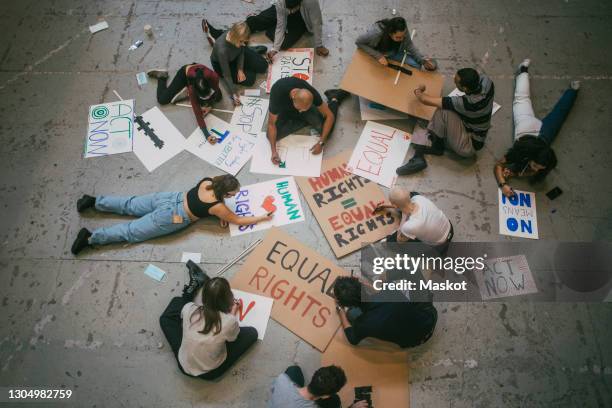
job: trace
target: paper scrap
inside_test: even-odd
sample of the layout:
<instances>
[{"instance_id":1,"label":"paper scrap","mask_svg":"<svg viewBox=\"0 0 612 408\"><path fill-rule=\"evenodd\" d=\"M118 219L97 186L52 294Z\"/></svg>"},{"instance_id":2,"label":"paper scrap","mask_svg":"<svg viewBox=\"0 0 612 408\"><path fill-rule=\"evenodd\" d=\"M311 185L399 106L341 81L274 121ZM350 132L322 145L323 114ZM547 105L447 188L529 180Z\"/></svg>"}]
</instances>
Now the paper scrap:
<instances>
[{"instance_id":1,"label":"paper scrap","mask_svg":"<svg viewBox=\"0 0 612 408\"><path fill-rule=\"evenodd\" d=\"M260 96L260 89L247 89L244 91L244 95L247 96Z\"/></svg>"},{"instance_id":2,"label":"paper scrap","mask_svg":"<svg viewBox=\"0 0 612 408\"><path fill-rule=\"evenodd\" d=\"M136 75L138 85L141 86L142 86L148 83L147 77L145 72L141 72Z\"/></svg>"},{"instance_id":3,"label":"paper scrap","mask_svg":"<svg viewBox=\"0 0 612 408\"><path fill-rule=\"evenodd\" d=\"M109 26L107 22L105 20L94 25L89 26L89 29L92 34L94 34L98 32L109 28Z\"/></svg>"},{"instance_id":4,"label":"paper scrap","mask_svg":"<svg viewBox=\"0 0 612 408\"><path fill-rule=\"evenodd\" d=\"M182 254L181 263L185 263L190 260L197 264L201 263L201 253L200 253L183 252Z\"/></svg>"}]
</instances>

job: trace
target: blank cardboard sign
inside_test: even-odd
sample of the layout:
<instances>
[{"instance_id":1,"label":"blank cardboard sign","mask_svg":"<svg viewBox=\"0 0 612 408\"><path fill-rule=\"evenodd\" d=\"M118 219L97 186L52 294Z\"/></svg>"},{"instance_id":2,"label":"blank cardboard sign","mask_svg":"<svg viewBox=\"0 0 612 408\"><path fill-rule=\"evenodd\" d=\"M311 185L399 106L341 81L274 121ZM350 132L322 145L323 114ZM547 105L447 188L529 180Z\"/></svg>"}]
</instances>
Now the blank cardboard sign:
<instances>
[{"instance_id":1,"label":"blank cardboard sign","mask_svg":"<svg viewBox=\"0 0 612 408\"><path fill-rule=\"evenodd\" d=\"M427 87L426 94L434 96L441 96L444 77L438 73L422 71L412 67L406 67L412 71L412 75L401 74L396 86L394 82L398 71L382 65L362 51L356 50L340 84L340 88L395 110L430 121L436 108L422 104L414 95L414 91L421 83Z\"/></svg>"},{"instance_id":2,"label":"blank cardboard sign","mask_svg":"<svg viewBox=\"0 0 612 408\"><path fill-rule=\"evenodd\" d=\"M399 218L390 212L386 214L374 215L373 210L377 205L385 200L385 195L381 189L376 183L349 172L346 168L351 152L346 151L338 155L323 160L320 177L296 177L297 183L320 226L336 257L341 257L360 249L362 245L378 241L398 229Z\"/></svg>"},{"instance_id":3,"label":"blank cardboard sign","mask_svg":"<svg viewBox=\"0 0 612 408\"><path fill-rule=\"evenodd\" d=\"M302 244L278 228L271 228L261 244L251 253L240 270L231 280L232 288L274 298L271 317L319 350L324 352L340 323L334 308L336 304L330 294L336 277L349 275L346 271Z\"/></svg>"},{"instance_id":4,"label":"blank cardboard sign","mask_svg":"<svg viewBox=\"0 0 612 408\"><path fill-rule=\"evenodd\" d=\"M409 378L408 353L404 351L396 351L380 350L351 346L346 339L343 330L338 330L326 351L321 356L321 366L337 365L344 370L347 378L347 384L340 390L339 394L343 406L350 406L354 400L354 388L362 386L372 386L372 407L397 407L408 408L410 404L409 389Z\"/></svg>"}]
</instances>

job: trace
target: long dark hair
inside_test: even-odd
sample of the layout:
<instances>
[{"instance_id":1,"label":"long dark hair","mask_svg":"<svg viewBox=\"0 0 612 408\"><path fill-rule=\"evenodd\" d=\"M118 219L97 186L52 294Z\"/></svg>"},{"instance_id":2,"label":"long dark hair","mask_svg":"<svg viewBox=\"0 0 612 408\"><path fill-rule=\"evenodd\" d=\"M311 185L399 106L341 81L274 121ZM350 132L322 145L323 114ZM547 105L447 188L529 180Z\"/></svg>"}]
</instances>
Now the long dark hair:
<instances>
[{"instance_id":1,"label":"long dark hair","mask_svg":"<svg viewBox=\"0 0 612 408\"><path fill-rule=\"evenodd\" d=\"M204 68L197 68L196 70L195 77L188 78L189 83L193 86L197 93L199 97L204 99L209 97L211 93L210 91L211 89L210 85L204 76Z\"/></svg>"},{"instance_id":2,"label":"long dark hair","mask_svg":"<svg viewBox=\"0 0 612 408\"><path fill-rule=\"evenodd\" d=\"M216 277L211 279L206 283L202 292L202 306L192 313L190 317L190 324L195 324L204 318L204 328L198 333L207 334L211 332L215 335L221 332L222 328L221 313L230 313L234 299L229 282L224 278L220 277ZM194 316L199 318L194 322Z\"/></svg>"},{"instance_id":3,"label":"long dark hair","mask_svg":"<svg viewBox=\"0 0 612 408\"><path fill-rule=\"evenodd\" d=\"M386 51L390 49L392 45L392 39L389 37L393 34L400 31L407 31L407 25L406 20L402 17L397 16L389 19L383 19L376 22L377 26L384 32L376 48L383 51Z\"/></svg>"},{"instance_id":4,"label":"long dark hair","mask_svg":"<svg viewBox=\"0 0 612 408\"><path fill-rule=\"evenodd\" d=\"M509 168L516 173L521 171L528 166L529 160L546 167L531 176L529 182L537 182L543 180L546 176L557 164L557 159L555 153L545 141L540 138L535 136L527 135L518 139L508 151L505 156Z\"/></svg>"},{"instance_id":5,"label":"long dark hair","mask_svg":"<svg viewBox=\"0 0 612 408\"><path fill-rule=\"evenodd\" d=\"M212 183L206 186L206 190L213 190L215 196L217 200L223 200L226 195L230 192L238 190L240 187L240 183L234 176L230 175L220 175L212 178Z\"/></svg>"}]
</instances>

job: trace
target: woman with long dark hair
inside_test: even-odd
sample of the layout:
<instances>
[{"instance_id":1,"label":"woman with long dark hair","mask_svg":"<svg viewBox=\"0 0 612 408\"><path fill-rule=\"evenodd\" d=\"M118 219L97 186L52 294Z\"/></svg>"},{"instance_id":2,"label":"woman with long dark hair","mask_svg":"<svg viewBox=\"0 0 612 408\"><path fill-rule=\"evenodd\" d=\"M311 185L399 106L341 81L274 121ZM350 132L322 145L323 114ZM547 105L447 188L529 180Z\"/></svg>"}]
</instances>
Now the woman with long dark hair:
<instances>
[{"instance_id":1,"label":"woman with long dark hair","mask_svg":"<svg viewBox=\"0 0 612 408\"><path fill-rule=\"evenodd\" d=\"M502 159L497 162L494 168L495 177L499 187L505 196L512 197L515 193L507 181L512 177L528 177L531 182L542 181L557 164L557 159L551 145L559 132L575 101L580 87L580 81L572 81L550 113L540 121L535 115L530 96L530 88L528 68L530 64L530 59L525 59L519 66L519 71L516 79L513 106L514 132L514 143Z\"/></svg>"},{"instance_id":2,"label":"woman with long dark hair","mask_svg":"<svg viewBox=\"0 0 612 408\"><path fill-rule=\"evenodd\" d=\"M388 59L396 60L401 62L405 53L407 53L406 64L420 69L421 66L427 70L434 70L438 67L436 63L432 58L424 57L414 44L410 36L407 25L406 20L402 17L397 16L389 19L378 20L368 31L357 38L356 43L357 47L371 56L381 64L385 66L389 64Z\"/></svg>"},{"instance_id":3,"label":"woman with long dark hair","mask_svg":"<svg viewBox=\"0 0 612 408\"><path fill-rule=\"evenodd\" d=\"M212 215L220 218L223 227L230 223L241 225L249 225L272 219L272 215L242 217L235 214L224 204L224 199L235 196L240 191L240 183L233 175L223 175L212 178L206 177L188 192L174 192L156 193L140 196L95 196L83 195L77 202L78 213L91 208L99 211L139 217L135 220L104 228L99 228L91 232L84 227L80 230L71 248L72 253L76 255L85 248L94 246L120 242L140 242L175 232L185 228L198 220Z\"/></svg>"},{"instance_id":4,"label":"woman with long dark hair","mask_svg":"<svg viewBox=\"0 0 612 408\"><path fill-rule=\"evenodd\" d=\"M214 103L221 101L222 93L219 87L219 78L218 74L209 68L202 64L192 63L181 67L168 87L167 82L169 76L168 71L163 69L153 69L148 71L147 76L158 79L157 86L157 97L158 103L162 105L179 102L181 100L189 98L198 125L209 142L212 144L216 143L216 138L210 135L206 127L204 118L210 111Z\"/></svg>"},{"instance_id":5,"label":"woman with long dark hair","mask_svg":"<svg viewBox=\"0 0 612 408\"><path fill-rule=\"evenodd\" d=\"M174 297L160 318L160 325L177 359L179 368L184 374L208 380L216 379L226 372L256 341L258 334L254 327L239 327L239 303L235 300L228 281L221 277L209 278L198 268L198 272L194 273L190 270L190 283L183 289L183 297ZM200 306L192 301L198 290L203 286Z\"/></svg>"}]
</instances>

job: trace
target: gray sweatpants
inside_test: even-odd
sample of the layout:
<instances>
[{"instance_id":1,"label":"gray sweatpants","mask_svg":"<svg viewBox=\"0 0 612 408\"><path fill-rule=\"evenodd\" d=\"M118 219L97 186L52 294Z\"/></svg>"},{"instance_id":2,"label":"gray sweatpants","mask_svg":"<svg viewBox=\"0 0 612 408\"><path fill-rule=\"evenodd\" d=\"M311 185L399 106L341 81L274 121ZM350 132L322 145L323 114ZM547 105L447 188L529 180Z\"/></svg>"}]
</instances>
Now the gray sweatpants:
<instances>
[{"instance_id":1,"label":"gray sweatpants","mask_svg":"<svg viewBox=\"0 0 612 408\"><path fill-rule=\"evenodd\" d=\"M430 122L427 129L439 137L445 140L446 147L463 157L469 158L474 156L476 152L472 144L472 133L465 128L459 115L454 112L449 110L437 109L434 114Z\"/></svg>"}]
</instances>

